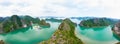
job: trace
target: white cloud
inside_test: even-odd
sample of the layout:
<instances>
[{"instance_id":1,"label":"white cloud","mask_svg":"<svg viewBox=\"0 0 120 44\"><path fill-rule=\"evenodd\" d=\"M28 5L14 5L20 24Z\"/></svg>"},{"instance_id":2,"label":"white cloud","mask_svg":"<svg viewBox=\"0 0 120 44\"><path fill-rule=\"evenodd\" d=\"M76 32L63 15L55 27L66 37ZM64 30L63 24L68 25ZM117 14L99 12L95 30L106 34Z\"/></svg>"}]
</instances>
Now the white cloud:
<instances>
[{"instance_id":1,"label":"white cloud","mask_svg":"<svg viewBox=\"0 0 120 44\"><path fill-rule=\"evenodd\" d=\"M33 16L48 16L46 15L51 16L68 16L66 17L71 16L91 16L106 17L118 18L120 17L119 13L120 15L120 4L119 6L120 2L119 0L11 0L13 1L9 0L1 0L0 3L0 16L11 16L13 14L23 15L26 14Z\"/></svg>"}]
</instances>

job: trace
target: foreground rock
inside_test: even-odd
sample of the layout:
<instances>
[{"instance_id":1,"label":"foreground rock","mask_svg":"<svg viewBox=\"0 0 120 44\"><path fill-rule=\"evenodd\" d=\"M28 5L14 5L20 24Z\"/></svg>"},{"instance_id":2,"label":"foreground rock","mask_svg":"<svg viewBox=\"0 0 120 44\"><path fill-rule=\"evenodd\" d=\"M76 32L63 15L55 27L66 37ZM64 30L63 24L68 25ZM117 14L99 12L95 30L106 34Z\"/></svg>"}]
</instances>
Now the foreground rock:
<instances>
[{"instance_id":1,"label":"foreground rock","mask_svg":"<svg viewBox=\"0 0 120 44\"><path fill-rule=\"evenodd\" d=\"M55 32L49 40L45 41L44 41L38 44L83 44L83 42L75 36L74 32L75 30L75 24L71 21L68 19L66 19L64 20L63 21L60 25L58 29L58 30L55 31Z\"/></svg>"},{"instance_id":2,"label":"foreground rock","mask_svg":"<svg viewBox=\"0 0 120 44\"><path fill-rule=\"evenodd\" d=\"M95 27L106 26L114 24L116 22L114 20L106 18L92 18L94 19L90 19L81 21L79 25L81 26L88 27Z\"/></svg>"},{"instance_id":3,"label":"foreground rock","mask_svg":"<svg viewBox=\"0 0 120 44\"><path fill-rule=\"evenodd\" d=\"M0 40L0 44L5 44L3 40Z\"/></svg>"}]
</instances>

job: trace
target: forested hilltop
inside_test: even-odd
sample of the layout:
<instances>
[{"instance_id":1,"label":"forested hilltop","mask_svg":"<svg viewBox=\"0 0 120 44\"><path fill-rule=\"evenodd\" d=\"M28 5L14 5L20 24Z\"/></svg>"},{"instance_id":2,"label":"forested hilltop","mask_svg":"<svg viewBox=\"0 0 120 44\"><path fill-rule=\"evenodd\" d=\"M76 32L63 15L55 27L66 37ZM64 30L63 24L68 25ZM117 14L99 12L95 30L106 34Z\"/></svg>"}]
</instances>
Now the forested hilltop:
<instances>
[{"instance_id":1,"label":"forested hilltop","mask_svg":"<svg viewBox=\"0 0 120 44\"><path fill-rule=\"evenodd\" d=\"M40 44L83 44L83 43L80 39L75 36L75 28L76 24L71 21L71 20L67 18L68 19L64 19L58 28L58 30L56 30L50 39L46 41L41 42Z\"/></svg>"}]
</instances>

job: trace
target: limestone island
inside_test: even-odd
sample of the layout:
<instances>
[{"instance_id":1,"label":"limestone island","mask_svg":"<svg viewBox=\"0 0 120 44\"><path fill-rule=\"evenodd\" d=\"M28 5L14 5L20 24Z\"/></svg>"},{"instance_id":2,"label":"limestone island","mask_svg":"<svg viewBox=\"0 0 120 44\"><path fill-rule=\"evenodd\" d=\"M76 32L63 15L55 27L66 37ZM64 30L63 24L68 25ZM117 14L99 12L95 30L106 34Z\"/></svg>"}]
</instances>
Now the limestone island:
<instances>
[{"instance_id":1,"label":"limestone island","mask_svg":"<svg viewBox=\"0 0 120 44\"><path fill-rule=\"evenodd\" d=\"M79 26L88 27L86 28L96 27L107 26L111 25L115 23L116 22L111 19L107 18L91 18L93 19L84 20L80 22Z\"/></svg>"},{"instance_id":2,"label":"limestone island","mask_svg":"<svg viewBox=\"0 0 120 44\"><path fill-rule=\"evenodd\" d=\"M62 22L62 19L59 19L51 18L49 19L45 19L46 21L57 22Z\"/></svg>"},{"instance_id":3,"label":"limestone island","mask_svg":"<svg viewBox=\"0 0 120 44\"><path fill-rule=\"evenodd\" d=\"M50 26L50 24L46 22L46 21L42 19L40 22L40 26L45 28L45 27L49 28Z\"/></svg>"},{"instance_id":4,"label":"limestone island","mask_svg":"<svg viewBox=\"0 0 120 44\"><path fill-rule=\"evenodd\" d=\"M45 26L50 27L50 24L45 22L45 20L41 20L41 22L39 18L34 18L30 16L20 16L14 15L10 17L0 17L1 18L0 21L0 33L7 33L21 28L24 28L32 26L33 24L37 24L41 26Z\"/></svg>"},{"instance_id":5,"label":"limestone island","mask_svg":"<svg viewBox=\"0 0 120 44\"><path fill-rule=\"evenodd\" d=\"M71 20L67 18L68 19L64 19L58 28L58 30L56 30L50 39L39 43L40 44L83 44L83 43L80 39L75 36L75 26L76 24L71 21Z\"/></svg>"}]
</instances>

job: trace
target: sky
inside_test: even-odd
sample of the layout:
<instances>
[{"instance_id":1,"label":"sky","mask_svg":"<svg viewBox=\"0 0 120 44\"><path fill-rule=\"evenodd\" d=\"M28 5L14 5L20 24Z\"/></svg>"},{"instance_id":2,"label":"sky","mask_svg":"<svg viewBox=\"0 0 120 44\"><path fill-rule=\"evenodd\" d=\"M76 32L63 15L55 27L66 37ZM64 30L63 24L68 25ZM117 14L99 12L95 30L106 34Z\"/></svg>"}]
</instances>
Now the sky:
<instances>
[{"instance_id":1,"label":"sky","mask_svg":"<svg viewBox=\"0 0 120 44\"><path fill-rule=\"evenodd\" d=\"M98 17L106 17L115 18L119 18L120 20L120 0L0 0L0 16L5 17L5 16L18 15L29 15L34 17L45 16L57 16L72 17L83 17L87 16Z\"/></svg>"}]
</instances>

